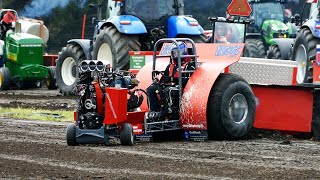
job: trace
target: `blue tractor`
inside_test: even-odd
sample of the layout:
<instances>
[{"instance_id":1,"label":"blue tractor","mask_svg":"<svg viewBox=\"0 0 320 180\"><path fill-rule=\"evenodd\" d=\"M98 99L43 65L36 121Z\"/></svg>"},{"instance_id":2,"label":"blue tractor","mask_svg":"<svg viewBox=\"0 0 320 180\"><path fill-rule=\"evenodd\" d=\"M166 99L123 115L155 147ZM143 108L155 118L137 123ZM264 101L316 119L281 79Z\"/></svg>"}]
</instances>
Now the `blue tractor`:
<instances>
[{"instance_id":1,"label":"blue tractor","mask_svg":"<svg viewBox=\"0 0 320 180\"><path fill-rule=\"evenodd\" d=\"M96 5L91 5L98 7L98 19L93 39L91 40L73 39L69 41L66 47L62 48L56 63L56 72L57 84L60 90L63 95L70 95L76 84L79 79L79 71L77 67L81 61L86 59L103 60L115 69L121 69L125 70L129 69L129 51L149 51L153 49L155 43L162 38L175 38L180 37L189 38L196 42L206 42L203 29L199 24L197 20L189 16L184 15L184 5L183 0L107 0L107 13L108 19L102 21L99 17L101 13L101 6L105 2L100 0Z\"/></svg>"},{"instance_id":2,"label":"blue tractor","mask_svg":"<svg viewBox=\"0 0 320 180\"><path fill-rule=\"evenodd\" d=\"M292 60L297 61L298 65L297 79L297 83L301 84L304 83L313 83L313 63L316 59L316 47L320 42L320 15L319 11L320 7L320 1L305 1L311 3L310 8L304 8L304 11L310 11L309 18L304 22L303 22L298 34L294 42L292 53Z\"/></svg>"}]
</instances>

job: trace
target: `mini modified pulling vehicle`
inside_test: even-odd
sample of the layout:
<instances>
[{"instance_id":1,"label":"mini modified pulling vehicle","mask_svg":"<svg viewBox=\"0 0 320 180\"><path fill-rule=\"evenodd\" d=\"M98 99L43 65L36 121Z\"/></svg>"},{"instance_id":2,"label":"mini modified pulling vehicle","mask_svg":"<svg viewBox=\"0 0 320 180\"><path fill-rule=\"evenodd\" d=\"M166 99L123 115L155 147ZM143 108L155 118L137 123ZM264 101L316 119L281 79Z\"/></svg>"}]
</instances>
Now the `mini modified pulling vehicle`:
<instances>
[{"instance_id":1,"label":"mini modified pulling vehicle","mask_svg":"<svg viewBox=\"0 0 320 180\"><path fill-rule=\"evenodd\" d=\"M80 78L80 83L75 87L75 92L79 97L79 106L77 110L74 114L75 122L74 124L69 124L67 128L67 141L68 145L99 143L109 144L110 138L115 137L115 138L119 137L122 145L133 145L133 129L132 124L134 124L136 119L144 119L145 111L135 112L127 112L139 107L144 97L139 97L134 93L140 90L138 89L134 89L138 82L132 73L125 71L114 71L101 61L89 60L91 61L83 61L80 65L79 69L81 73ZM126 98L128 94L129 99ZM133 104L134 101L137 104Z\"/></svg>"}]
</instances>

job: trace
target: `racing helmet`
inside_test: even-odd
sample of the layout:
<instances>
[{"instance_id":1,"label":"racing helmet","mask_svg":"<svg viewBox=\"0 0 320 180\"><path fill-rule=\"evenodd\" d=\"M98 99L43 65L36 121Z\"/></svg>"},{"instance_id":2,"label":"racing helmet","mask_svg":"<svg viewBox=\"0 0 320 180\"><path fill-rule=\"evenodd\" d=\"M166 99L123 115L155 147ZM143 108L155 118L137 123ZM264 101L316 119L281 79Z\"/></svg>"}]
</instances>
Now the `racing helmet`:
<instances>
[{"instance_id":1,"label":"racing helmet","mask_svg":"<svg viewBox=\"0 0 320 180\"><path fill-rule=\"evenodd\" d=\"M178 47L180 51L180 55L187 55L187 52L188 48L186 43L184 42L178 42L178 46L174 43L172 44L171 51L171 57L175 62L176 63L177 63L178 55ZM184 58L181 58L181 60L182 62Z\"/></svg>"}]
</instances>

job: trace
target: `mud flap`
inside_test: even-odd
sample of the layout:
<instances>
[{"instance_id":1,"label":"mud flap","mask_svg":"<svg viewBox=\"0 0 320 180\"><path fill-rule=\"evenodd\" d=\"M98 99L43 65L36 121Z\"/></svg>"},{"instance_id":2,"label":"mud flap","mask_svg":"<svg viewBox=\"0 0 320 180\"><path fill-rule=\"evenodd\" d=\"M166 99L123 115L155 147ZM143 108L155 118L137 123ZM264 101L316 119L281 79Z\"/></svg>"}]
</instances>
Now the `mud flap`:
<instances>
[{"instance_id":1,"label":"mud flap","mask_svg":"<svg viewBox=\"0 0 320 180\"><path fill-rule=\"evenodd\" d=\"M320 88L319 90L318 88L314 90L314 103L313 110L312 127L312 134L315 141L320 141L320 115L319 117L320 109Z\"/></svg>"},{"instance_id":2,"label":"mud flap","mask_svg":"<svg viewBox=\"0 0 320 180\"><path fill-rule=\"evenodd\" d=\"M208 132L206 131L185 131L184 134L184 139L188 141L192 141L201 142L208 141Z\"/></svg>"}]
</instances>

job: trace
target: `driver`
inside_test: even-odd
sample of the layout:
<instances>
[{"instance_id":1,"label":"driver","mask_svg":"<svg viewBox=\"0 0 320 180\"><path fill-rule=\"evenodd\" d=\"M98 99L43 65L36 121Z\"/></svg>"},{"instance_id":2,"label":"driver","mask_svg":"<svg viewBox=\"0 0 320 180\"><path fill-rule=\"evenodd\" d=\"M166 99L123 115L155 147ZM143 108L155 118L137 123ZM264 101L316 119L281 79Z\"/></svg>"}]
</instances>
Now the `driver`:
<instances>
[{"instance_id":1,"label":"driver","mask_svg":"<svg viewBox=\"0 0 320 180\"><path fill-rule=\"evenodd\" d=\"M162 75L158 75L155 77L155 81L147 88L147 92L150 104L149 105L150 113L155 114L159 116L162 109L162 99L163 93L162 95L163 87L160 85L166 85L173 86L178 84L179 73L178 68L178 47L180 51L180 55L187 55L188 53L188 48L186 43L182 42L178 42L178 46L176 46L175 42L172 46L171 51L171 62L166 68ZM181 56L181 68L182 70L189 69L195 69L194 66L195 66L191 58L190 57L186 57L182 58ZM184 82L183 85L184 87Z\"/></svg>"},{"instance_id":2,"label":"driver","mask_svg":"<svg viewBox=\"0 0 320 180\"><path fill-rule=\"evenodd\" d=\"M229 33L230 33L226 23L218 23L216 28L215 31L214 42L217 43L231 43L226 39L228 39Z\"/></svg>"}]
</instances>

